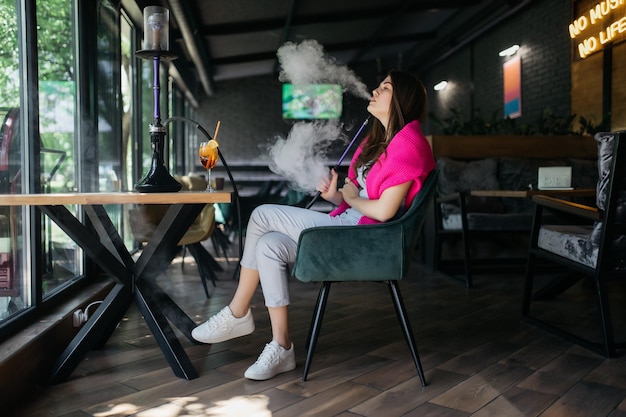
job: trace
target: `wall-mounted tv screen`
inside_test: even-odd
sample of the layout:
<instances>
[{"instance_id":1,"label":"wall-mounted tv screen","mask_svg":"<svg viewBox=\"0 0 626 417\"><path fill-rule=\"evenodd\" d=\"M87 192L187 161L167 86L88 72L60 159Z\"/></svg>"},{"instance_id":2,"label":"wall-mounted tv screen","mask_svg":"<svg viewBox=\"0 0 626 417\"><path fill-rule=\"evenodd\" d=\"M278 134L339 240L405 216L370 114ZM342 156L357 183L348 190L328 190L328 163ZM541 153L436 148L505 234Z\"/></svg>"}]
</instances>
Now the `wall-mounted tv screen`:
<instances>
[{"instance_id":1,"label":"wall-mounted tv screen","mask_svg":"<svg viewBox=\"0 0 626 417\"><path fill-rule=\"evenodd\" d=\"M342 109L343 90L341 85L337 84L291 84L287 83L283 84L282 95L282 110L283 118L288 119L336 119L341 117Z\"/></svg>"}]
</instances>

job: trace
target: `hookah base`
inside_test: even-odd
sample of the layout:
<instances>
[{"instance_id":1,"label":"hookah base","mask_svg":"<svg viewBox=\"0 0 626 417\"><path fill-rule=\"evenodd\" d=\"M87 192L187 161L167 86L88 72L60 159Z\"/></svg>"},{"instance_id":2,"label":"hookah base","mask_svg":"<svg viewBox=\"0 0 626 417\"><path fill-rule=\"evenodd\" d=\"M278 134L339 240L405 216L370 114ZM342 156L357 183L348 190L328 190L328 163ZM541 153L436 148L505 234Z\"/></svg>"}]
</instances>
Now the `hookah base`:
<instances>
[{"instance_id":1,"label":"hookah base","mask_svg":"<svg viewBox=\"0 0 626 417\"><path fill-rule=\"evenodd\" d=\"M178 192L183 186L171 176L165 168L149 172L140 182L135 185L135 191L146 193L169 192Z\"/></svg>"},{"instance_id":2,"label":"hookah base","mask_svg":"<svg viewBox=\"0 0 626 417\"><path fill-rule=\"evenodd\" d=\"M181 184L175 185L151 184L138 184L135 186L135 190L142 193L148 193L169 192L178 192L181 188Z\"/></svg>"}]
</instances>

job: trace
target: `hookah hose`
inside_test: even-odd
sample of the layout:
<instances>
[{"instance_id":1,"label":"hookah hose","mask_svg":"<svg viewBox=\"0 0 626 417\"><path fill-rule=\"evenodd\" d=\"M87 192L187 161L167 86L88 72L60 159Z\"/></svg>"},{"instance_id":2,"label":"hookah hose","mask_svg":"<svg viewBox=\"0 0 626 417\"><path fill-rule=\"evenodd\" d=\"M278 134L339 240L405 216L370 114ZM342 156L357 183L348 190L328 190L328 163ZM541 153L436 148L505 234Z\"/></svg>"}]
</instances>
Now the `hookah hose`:
<instances>
[{"instance_id":1,"label":"hookah hose","mask_svg":"<svg viewBox=\"0 0 626 417\"><path fill-rule=\"evenodd\" d=\"M371 116L368 116L355 134L349 144L348 144L340 158L338 160L333 169L337 169L341 164L345 158L348 152L352 147L356 140L359 136L365 127L369 122ZM318 190L312 199L306 206L307 209L311 208L320 196L321 192Z\"/></svg>"},{"instance_id":2,"label":"hookah hose","mask_svg":"<svg viewBox=\"0 0 626 417\"><path fill-rule=\"evenodd\" d=\"M241 219L241 212L238 189L230 169L221 151L218 146L218 155L226 171L233 189L234 201L237 212L237 220L239 231L238 235L239 241L239 254L241 259L243 248L243 237ZM209 140L214 138L197 122L188 118L180 116L174 116L167 119L164 123L165 126L173 121L179 121L191 124L196 128Z\"/></svg>"}]
</instances>

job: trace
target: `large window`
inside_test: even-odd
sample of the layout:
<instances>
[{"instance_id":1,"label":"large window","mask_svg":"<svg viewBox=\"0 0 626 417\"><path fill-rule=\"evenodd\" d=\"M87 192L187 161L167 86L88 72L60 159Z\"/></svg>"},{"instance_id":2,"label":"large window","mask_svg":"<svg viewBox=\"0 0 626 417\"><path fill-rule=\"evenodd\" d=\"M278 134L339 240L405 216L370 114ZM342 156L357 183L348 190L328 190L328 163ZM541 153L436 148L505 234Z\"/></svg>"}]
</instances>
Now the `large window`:
<instances>
[{"instance_id":1,"label":"large window","mask_svg":"<svg viewBox=\"0 0 626 417\"><path fill-rule=\"evenodd\" d=\"M135 85L136 67L133 60L133 51L135 47L133 26L129 18L123 13L121 23L121 78L122 112L121 131L123 162L121 176L119 177L121 190L132 190L135 180L135 174L132 168L134 164L136 152L135 146L137 133L132 122L135 99L132 89L133 85Z\"/></svg>"},{"instance_id":2,"label":"large window","mask_svg":"<svg viewBox=\"0 0 626 417\"><path fill-rule=\"evenodd\" d=\"M0 36L3 40L0 44L0 83L3 87L0 91L0 121L2 122L0 136L0 193L14 193L21 191L21 173L22 161L20 129L20 99L22 88L22 79L20 69L20 39L17 22L16 0L0 0ZM16 243L24 240L21 226L22 210L18 208L0 207L0 323L17 314L31 305L31 294L29 280L23 280L22 246Z\"/></svg>"},{"instance_id":3,"label":"large window","mask_svg":"<svg viewBox=\"0 0 626 417\"><path fill-rule=\"evenodd\" d=\"M104 192L132 190L150 166L152 153L148 126L153 123L153 62L136 59L134 52L140 43L141 35L135 28L135 22L119 8L119 2L111 0L0 0L0 82L3 87L0 91L0 194L19 193ZM0 207L0 337L28 322L40 307L71 294L74 284L82 281L93 269L79 247L51 220L32 207ZM166 119L170 108L176 107L182 116L188 110L183 99L174 106L166 65L160 68L161 118ZM125 214L119 205L112 205L105 208L130 249L134 242L125 222ZM183 135L168 138L166 155L177 150L185 151ZM185 157L181 155L168 161L171 170L184 169ZM80 207L67 207L81 218Z\"/></svg>"},{"instance_id":4,"label":"large window","mask_svg":"<svg viewBox=\"0 0 626 417\"><path fill-rule=\"evenodd\" d=\"M40 191L47 193L70 192L78 189L77 180L79 176L75 155L76 125L76 72L73 27L73 15L72 2L65 0L37 0L36 5L37 33L37 50L39 105L39 143L31 143L30 149L36 150L38 144L40 151ZM40 219L43 243L40 247L43 263L40 267L42 272L42 296L45 297L61 288L82 272L81 252L73 241L48 218L42 215ZM37 141L30 137L26 140Z\"/></svg>"},{"instance_id":5,"label":"large window","mask_svg":"<svg viewBox=\"0 0 626 417\"><path fill-rule=\"evenodd\" d=\"M125 36L121 34L121 14L116 2L105 0L38 0L32 1L0 0L0 81L0 119L2 130L0 140L0 193L45 193L115 191L128 187L134 136L127 127L130 120L133 89L131 51L133 29L129 20L124 20ZM81 250L55 223L35 209L27 207L0 207L0 334L17 321L25 321L41 306L61 296L89 270ZM105 208L118 225L123 225L123 218L118 205ZM68 208L81 217L78 206ZM122 95L122 78L126 86Z\"/></svg>"}]
</instances>

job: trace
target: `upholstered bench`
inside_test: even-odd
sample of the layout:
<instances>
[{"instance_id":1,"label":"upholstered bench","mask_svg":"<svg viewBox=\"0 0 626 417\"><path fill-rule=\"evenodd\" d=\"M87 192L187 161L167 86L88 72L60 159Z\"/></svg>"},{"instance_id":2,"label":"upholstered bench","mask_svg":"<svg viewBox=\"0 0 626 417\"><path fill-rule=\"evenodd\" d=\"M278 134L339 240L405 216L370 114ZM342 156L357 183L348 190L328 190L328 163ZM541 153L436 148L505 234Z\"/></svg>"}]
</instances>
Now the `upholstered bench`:
<instances>
[{"instance_id":1,"label":"upholstered bench","mask_svg":"<svg viewBox=\"0 0 626 417\"><path fill-rule=\"evenodd\" d=\"M472 253L472 246L480 246L481 242L495 241L495 250L501 254L519 253L520 260L526 256L527 240L518 239L519 235L527 238L531 227L533 214L533 203L529 197L538 185L538 168L549 166L572 166L572 187L579 189L594 189L597 182L597 151L593 138L578 136L433 136L431 142L440 173L434 213L435 233L434 265L436 269L446 270L449 259L444 259L442 245L453 240L460 240L460 257L463 263L464 273L463 279L468 287L472 285L471 268L479 257ZM504 238L511 248L504 248L499 240L503 235L516 236L516 239ZM590 203L589 197L577 197L573 200L582 203ZM494 264L497 256L489 256L485 263ZM510 256L506 256L505 262L510 262Z\"/></svg>"},{"instance_id":2,"label":"upholstered bench","mask_svg":"<svg viewBox=\"0 0 626 417\"><path fill-rule=\"evenodd\" d=\"M593 225L545 225L539 230L538 247L547 251L580 263L595 269L598 253L598 246L590 244L590 237L593 230Z\"/></svg>"}]
</instances>

